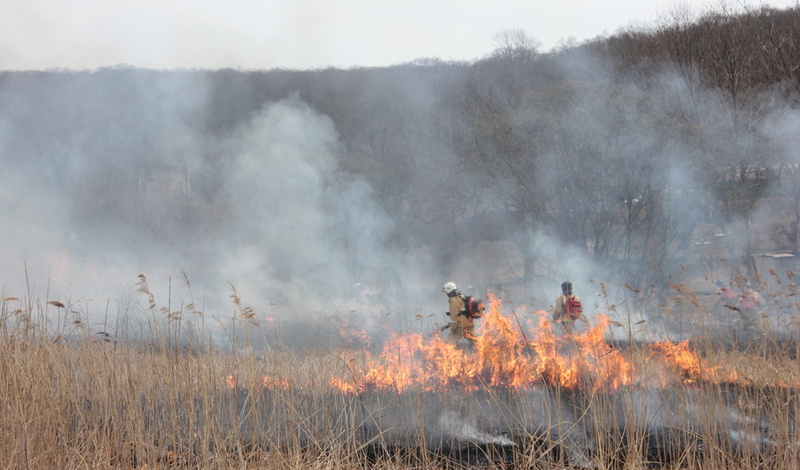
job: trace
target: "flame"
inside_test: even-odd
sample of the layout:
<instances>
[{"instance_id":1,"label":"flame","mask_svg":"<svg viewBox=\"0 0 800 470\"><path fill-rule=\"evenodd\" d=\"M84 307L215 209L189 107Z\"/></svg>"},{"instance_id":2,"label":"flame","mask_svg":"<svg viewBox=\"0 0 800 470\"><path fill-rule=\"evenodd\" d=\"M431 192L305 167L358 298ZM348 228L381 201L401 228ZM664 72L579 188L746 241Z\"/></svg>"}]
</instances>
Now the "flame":
<instances>
[{"instance_id":1,"label":"flame","mask_svg":"<svg viewBox=\"0 0 800 470\"><path fill-rule=\"evenodd\" d=\"M464 351L437 336L427 340L418 334L393 334L384 344L380 355L374 359L367 353L349 369L352 376L348 379L332 376L330 384L344 393L357 393L369 390L390 390L402 393L407 389L438 390L453 386L469 389L484 387L498 387L516 389L530 388L546 383L566 388L589 386L594 389L619 387L631 383L634 367L618 351L610 348L604 341L604 332L610 322L607 318L601 316L599 324L584 333L564 338L554 334L545 312L537 312L538 324L532 331L524 332L517 318L502 313L502 301L495 296L489 294L489 307L477 330L476 344L472 350Z\"/></svg>"},{"instance_id":2,"label":"flame","mask_svg":"<svg viewBox=\"0 0 800 470\"><path fill-rule=\"evenodd\" d=\"M249 383L238 381L231 373L225 377L225 382L229 388L234 389L240 386L257 391L264 390L288 390L292 388L292 384L289 379L283 378L279 378L266 375L260 377L258 381Z\"/></svg>"},{"instance_id":3,"label":"flame","mask_svg":"<svg viewBox=\"0 0 800 470\"><path fill-rule=\"evenodd\" d=\"M225 381L229 388L233 389L236 387L237 383L236 379L232 375L228 374L225 380Z\"/></svg>"},{"instance_id":4,"label":"flame","mask_svg":"<svg viewBox=\"0 0 800 470\"><path fill-rule=\"evenodd\" d=\"M350 339L350 344L337 353L338 362L344 365L339 373L329 372L328 382L332 388L344 394L357 394L368 391L440 391L452 388L475 390L488 387L515 390L529 389L545 385L564 389L613 390L632 385L666 386L677 381L689 384L701 381L718 383L747 381L735 371L724 366L710 366L691 348L689 340L676 343L667 341L651 344L646 350L634 349L623 352L608 345L604 335L613 322L607 316L597 315L595 323L584 332L567 335L557 334L545 311L538 311L529 318L525 314L522 321L515 311L505 311L499 298L490 294L485 315L478 323L474 346L466 350L448 340L449 330L432 337L425 337L418 333L392 333L377 354L370 353L371 339L365 331L342 329L342 336ZM225 382L232 388L239 386L258 389L281 390L306 387L300 381L265 375L258 381L245 385L229 375Z\"/></svg>"},{"instance_id":5,"label":"flame","mask_svg":"<svg viewBox=\"0 0 800 470\"><path fill-rule=\"evenodd\" d=\"M689 350L689 339L679 343L663 342L657 342L650 345L651 353L651 357L658 358L675 369L685 380L692 380L701 376L701 365L699 356L694 352Z\"/></svg>"},{"instance_id":6,"label":"flame","mask_svg":"<svg viewBox=\"0 0 800 470\"><path fill-rule=\"evenodd\" d=\"M259 386L263 389L274 390L288 390L291 388L291 384L289 380L285 378L279 378L268 376L262 376Z\"/></svg>"},{"instance_id":7,"label":"flame","mask_svg":"<svg viewBox=\"0 0 800 470\"><path fill-rule=\"evenodd\" d=\"M700 355L691 350L689 340L685 340L679 343L659 342L650 345L650 362L656 362L672 369L672 373L681 377L683 383L693 383L699 381L718 383L724 382L731 383L748 383L748 379L742 378L736 370L726 370L722 365L712 366L701 359ZM783 387L797 387L797 383L790 383L779 379L775 385ZM662 380L662 384L666 385L666 380Z\"/></svg>"}]
</instances>

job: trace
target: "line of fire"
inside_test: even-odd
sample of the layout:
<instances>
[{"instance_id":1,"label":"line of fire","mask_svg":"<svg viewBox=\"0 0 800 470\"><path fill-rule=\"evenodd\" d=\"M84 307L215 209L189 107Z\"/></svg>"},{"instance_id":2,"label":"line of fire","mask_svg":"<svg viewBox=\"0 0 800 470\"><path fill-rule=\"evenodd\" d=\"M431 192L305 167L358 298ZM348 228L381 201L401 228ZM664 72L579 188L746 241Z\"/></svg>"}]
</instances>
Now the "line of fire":
<instances>
[{"instance_id":1,"label":"line of fire","mask_svg":"<svg viewBox=\"0 0 800 470\"><path fill-rule=\"evenodd\" d=\"M755 383L723 359L707 361L690 340L634 345L610 342L605 334L614 321L599 314L595 323L571 335L560 333L545 312L505 308L501 299L489 293L487 309L476 330L475 344L467 345L442 339L447 332L425 336L419 333L394 333L378 346L362 331L348 333L350 341L337 350L323 377L305 378L290 373L246 378L226 377L237 416L244 417L241 430L257 437L262 423L281 423L280 439L312 445L332 434L357 436L355 445L373 459L420 458L420 450L469 468L530 468L531 462L586 468L623 468L626 462L684 464L701 461L709 452L768 465L797 443L796 403L799 377L782 376L767 385ZM321 392L314 380L326 381L325 392Z\"/></svg>"}]
</instances>

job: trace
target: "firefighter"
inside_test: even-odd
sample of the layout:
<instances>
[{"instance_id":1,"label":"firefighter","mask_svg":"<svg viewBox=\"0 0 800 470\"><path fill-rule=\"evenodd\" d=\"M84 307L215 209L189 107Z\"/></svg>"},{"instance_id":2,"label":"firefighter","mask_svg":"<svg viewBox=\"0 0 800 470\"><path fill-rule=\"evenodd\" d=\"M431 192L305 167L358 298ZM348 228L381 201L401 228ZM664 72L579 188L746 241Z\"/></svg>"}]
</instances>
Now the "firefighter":
<instances>
[{"instance_id":1,"label":"firefighter","mask_svg":"<svg viewBox=\"0 0 800 470\"><path fill-rule=\"evenodd\" d=\"M716 293L719 297L719 301L717 305L717 310L719 313L719 319L726 324L728 322L729 314L733 311L738 311L737 300L738 302L738 295L730 285L726 284L721 280L717 280L716 284L718 288Z\"/></svg>"},{"instance_id":2,"label":"firefighter","mask_svg":"<svg viewBox=\"0 0 800 470\"><path fill-rule=\"evenodd\" d=\"M764 299L758 292L753 290L750 284L746 283L742 292L738 298L738 309L742 319L742 322L745 328L753 331L758 329L757 319L765 303Z\"/></svg>"},{"instance_id":3,"label":"firefighter","mask_svg":"<svg viewBox=\"0 0 800 470\"><path fill-rule=\"evenodd\" d=\"M458 292L455 282L446 282L443 287L442 291L448 295L449 309L446 313L450 320L449 327L450 333L447 341L453 343L457 343L461 338L465 338L471 346L475 346L476 338L474 334L474 323L473 319L466 315L465 302L465 298L462 294Z\"/></svg>"},{"instance_id":4,"label":"firefighter","mask_svg":"<svg viewBox=\"0 0 800 470\"><path fill-rule=\"evenodd\" d=\"M585 322L585 318L582 313L582 305L580 299L572 291L572 282L565 281L561 284L562 294L557 297L553 315L554 322L559 324L566 335L572 335L574 331L574 324L577 319L581 319Z\"/></svg>"},{"instance_id":5,"label":"firefighter","mask_svg":"<svg viewBox=\"0 0 800 470\"><path fill-rule=\"evenodd\" d=\"M717 293L720 298L720 305L729 309L734 306L736 302L737 296L732 287L724 284L722 280L718 280L716 284L718 288Z\"/></svg>"}]
</instances>

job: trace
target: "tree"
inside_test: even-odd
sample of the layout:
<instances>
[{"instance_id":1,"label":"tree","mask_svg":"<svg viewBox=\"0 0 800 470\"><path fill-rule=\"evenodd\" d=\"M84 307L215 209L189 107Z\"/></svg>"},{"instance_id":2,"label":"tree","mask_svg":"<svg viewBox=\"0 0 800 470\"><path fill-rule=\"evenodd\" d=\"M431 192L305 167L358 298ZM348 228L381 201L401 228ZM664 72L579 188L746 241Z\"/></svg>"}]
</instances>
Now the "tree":
<instances>
[{"instance_id":1,"label":"tree","mask_svg":"<svg viewBox=\"0 0 800 470\"><path fill-rule=\"evenodd\" d=\"M533 287L537 255L530 247L543 213L545 197L534 183L540 154L541 135L545 128L530 120L531 114L524 97L533 87L540 86L540 79L546 63L540 60L536 50L538 43L521 31L510 31L498 36L500 47L487 58L473 65L465 82L465 88L459 99L459 119L464 123L456 137L457 151L469 173L475 175L461 193L477 202L472 204L474 213L500 213L508 239L517 246L523 261L522 280L529 294Z\"/></svg>"}]
</instances>

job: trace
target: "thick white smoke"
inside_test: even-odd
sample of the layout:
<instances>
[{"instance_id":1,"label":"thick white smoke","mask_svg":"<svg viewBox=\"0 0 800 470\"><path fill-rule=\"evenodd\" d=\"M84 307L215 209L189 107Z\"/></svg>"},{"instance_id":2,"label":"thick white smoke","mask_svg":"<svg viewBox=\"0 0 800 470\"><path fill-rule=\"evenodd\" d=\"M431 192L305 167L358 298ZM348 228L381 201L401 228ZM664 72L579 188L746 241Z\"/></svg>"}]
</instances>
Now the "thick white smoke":
<instances>
[{"instance_id":1,"label":"thick white smoke","mask_svg":"<svg viewBox=\"0 0 800 470\"><path fill-rule=\"evenodd\" d=\"M231 218L217 243L216 252L220 254L220 274L258 302L268 299L299 309L322 311L329 305L336 305L349 296L351 287L359 281L350 267L377 258L382 262L391 262L391 256L380 249L384 237L392 223L370 199L371 191L367 184L358 180L342 182L338 173L336 156L338 137L332 122L295 97L265 107L222 147L230 153L221 182L231 204Z\"/></svg>"},{"instance_id":2,"label":"thick white smoke","mask_svg":"<svg viewBox=\"0 0 800 470\"><path fill-rule=\"evenodd\" d=\"M48 312L48 323L61 326L63 313L45 303L54 299L88 316L98 329L109 330L122 323L133 325L169 312L204 311L206 326L214 326L221 337L238 308L231 299L234 286L242 304L253 308L261 327L273 326L272 320L306 322L332 319L364 328L382 324L408 325L429 294L395 296L400 283L417 284L427 273L401 269L404 260L382 246L392 222L372 200L372 188L364 181L339 171L339 137L332 122L295 96L266 104L247 120L220 138L200 133L207 103L205 82L177 74L173 77L145 80L128 90L135 94L117 110L113 104L125 98L111 94L115 88L87 91L66 76L58 78L45 106L31 104L35 98L22 82L6 84L2 100L19 105L7 108L0 125L0 147L6 171L0 174L0 269L4 297L35 296ZM145 274L158 309L149 309L149 299L141 292L139 274ZM73 111L71 101L77 96L84 101Z\"/></svg>"}]
</instances>

